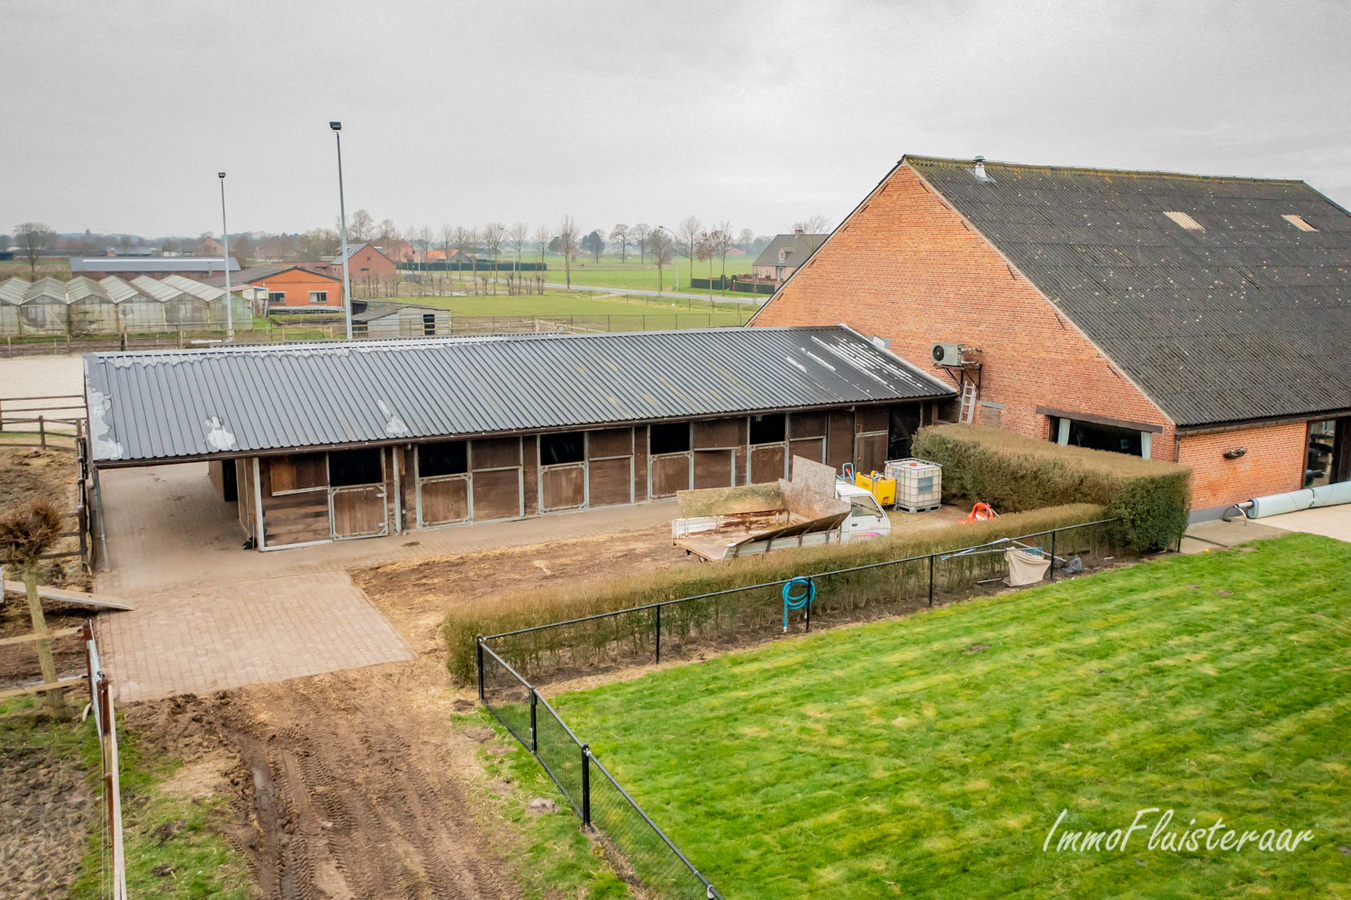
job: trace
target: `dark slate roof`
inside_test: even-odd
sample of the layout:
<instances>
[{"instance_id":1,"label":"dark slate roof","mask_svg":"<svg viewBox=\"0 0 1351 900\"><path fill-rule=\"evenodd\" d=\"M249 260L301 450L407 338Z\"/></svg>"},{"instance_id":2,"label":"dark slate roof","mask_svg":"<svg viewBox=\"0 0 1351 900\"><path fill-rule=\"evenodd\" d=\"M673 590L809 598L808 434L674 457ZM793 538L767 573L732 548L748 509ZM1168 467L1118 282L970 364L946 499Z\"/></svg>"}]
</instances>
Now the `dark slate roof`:
<instances>
[{"instance_id":1,"label":"dark slate roof","mask_svg":"<svg viewBox=\"0 0 1351 900\"><path fill-rule=\"evenodd\" d=\"M913 167L1010 260L1181 427L1351 409L1351 214L1301 181L1031 166L986 162L987 183L972 177L972 161L908 157L902 161ZM1187 212L1204 230L1184 230L1164 213ZM1302 231L1282 216L1299 215L1318 231Z\"/></svg>"},{"instance_id":2,"label":"dark slate roof","mask_svg":"<svg viewBox=\"0 0 1351 900\"><path fill-rule=\"evenodd\" d=\"M946 397L952 389L844 326L799 328L740 328L584 335L526 335L218 347L212 349L85 354L84 362L90 436L95 462L133 462L435 437L469 436L759 412L769 410Z\"/></svg>"},{"instance_id":3,"label":"dark slate roof","mask_svg":"<svg viewBox=\"0 0 1351 900\"><path fill-rule=\"evenodd\" d=\"M829 234L778 234L755 259L753 266L800 266L828 238ZM779 259L780 248L788 251L785 258L781 263Z\"/></svg>"}]
</instances>

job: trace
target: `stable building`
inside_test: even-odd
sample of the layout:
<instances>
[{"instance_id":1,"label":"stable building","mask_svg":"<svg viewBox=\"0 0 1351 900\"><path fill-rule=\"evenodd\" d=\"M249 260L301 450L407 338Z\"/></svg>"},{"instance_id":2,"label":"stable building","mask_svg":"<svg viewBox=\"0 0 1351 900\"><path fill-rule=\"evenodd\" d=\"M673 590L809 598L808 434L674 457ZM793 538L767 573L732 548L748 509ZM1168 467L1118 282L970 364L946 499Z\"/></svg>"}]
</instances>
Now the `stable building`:
<instances>
[{"instance_id":1,"label":"stable building","mask_svg":"<svg viewBox=\"0 0 1351 900\"><path fill-rule=\"evenodd\" d=\"M95 470L205 460L222 501L236 503L240 527L257 548L270 549L449 525L512 519L670 498L679 490L774 481L788 475L791 456L878 470L886 458L908 455L911 436L954 393L951 387L846 326L726 329L584 335L548 334L217 347L201 350L87 354L84 359L91 456Z\"/></svg>"},{"instance_id":2,"label":"stable building","mask_svg":"<svg viewBox=\"0 0 1351 900\"><path fill-rule=\"evenodd\" d=\"M778 326L841 322L884 336L901 356L932 361L925 368L963 390L965 400L944 416L1054 441L1180 462L1192 466L1194 518L1217 516L1234 502L1351 477L1351 214L1301 181L1039 166L908 156L901 160L751 320L754 326Z\"/></svg>"}]
</instances>

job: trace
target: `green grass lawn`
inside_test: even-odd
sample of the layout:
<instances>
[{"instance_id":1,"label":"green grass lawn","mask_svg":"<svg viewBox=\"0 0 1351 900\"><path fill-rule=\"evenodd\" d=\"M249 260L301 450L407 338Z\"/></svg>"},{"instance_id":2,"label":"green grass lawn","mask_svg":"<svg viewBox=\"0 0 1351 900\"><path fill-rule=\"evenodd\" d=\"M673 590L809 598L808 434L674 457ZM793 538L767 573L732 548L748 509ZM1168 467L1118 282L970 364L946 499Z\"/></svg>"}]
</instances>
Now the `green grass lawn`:
<instances>
[{"instance_id":1,"label":"green grass lawn","mask_svg":"<svg viewBox=\"0 0 1351 900\"><path fill-rule=\"evenodd\" d=\"M1295 534L1239 552L1172 557L1083 579L951 606L909 618L811 635L554 699L563 716L690 858L728 898L991 897L1351 897L1351 635L1351 546L1324 538ZM1312 830L1314 838L1293 852L1211 850L1173 851L1147 846L1161 812L1119 852L1054 852L1063 831L1126 829L1142 808L1176 811L1165 832L1210 827L1218 816L1237 831ZM1046 853L1042 843L1063 809L1068 811Z\"/></svg>"}]
</instances>

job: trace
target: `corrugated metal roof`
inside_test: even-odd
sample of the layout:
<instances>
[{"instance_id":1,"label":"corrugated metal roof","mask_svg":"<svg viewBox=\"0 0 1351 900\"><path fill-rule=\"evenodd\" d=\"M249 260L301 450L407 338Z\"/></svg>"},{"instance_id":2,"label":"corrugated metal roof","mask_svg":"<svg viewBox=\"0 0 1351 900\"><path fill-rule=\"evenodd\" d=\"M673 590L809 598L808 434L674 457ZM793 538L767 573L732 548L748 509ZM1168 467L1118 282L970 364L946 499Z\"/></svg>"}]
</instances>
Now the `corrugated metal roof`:
<instances>
[{"instance_id":1,"label":"corrugated metal roof","mask_svg":"<svg viewBox=\"0 0 1351 900\"><path fill-rule=\"evenodd\" d=\"M163 281L143 275L133 279L130 283L146 296L161 302L167 302L180 299L185 293L180 289Z\"/></svg>"},{"instance_id":2,"label":"corrugated metal roof","mask_svg":"<svg viewBox=\"0 0 1351 900\"><path fill-rule=\"evenodd\" d=\"M31 285L27 280L16 276L8 279L0 285L0 300L14 305L21 305Z\"/></svg>"},{"instance_id":3,"label":"corrugated metal roof","mask_svg":"<svg viewBox=\"0 0 1351 900\"><path fill-rule=\"evenodd\" d=\"M163 283L170 285L195 298L210 302L218 301L224 297L226 293L224 289L178 275L168 275L163 278Z\"/></svg>"},{"instance_id":4,"label":"corrugated metal roof","mask_svg":"<svg viewBox=\"0 0 1351 900\"><path fill-rule=\"evenodd\" d=\"M74 257L69 260L71 273L90 272L117 273L138 272L158 272L162 273L181 272L224 273L224 260L220 257L166 257L134 258L96 257ZM239 271L239 265L235 257L230 257L230 272Z\"/></svg>"},{"instance_id":5,"label":"corrugated metal roof","mask_svg":"<svg viewBox=\"0 0 1351 900\"><path fill-rule=\"evenodd\" d=\"M1180 426L1199 425L1351 409L1351 214L1300 181L1031 166L985 162L989 183L971 175L972 161L908 157L904 158L1061 309ZM1200 231L1181 227L1165 213L1184 212L1203 227ZM1302 231L1283 216L1299 215L1318 231Z\"/></svg>"},{"instance_id":6,"label":"corrugated metal roof","mask_svg":"<svg viewBox=\"0 0 1351 900\"><path fill-rule=\"evenodd\" d=\"M85 354L84 363L93 456L97 462L126 462L416 438L482 435L788 409L951 396L952 389L843 326L801 328L742 328L586 335L531 335L221 347L200 350Z\"/></svg>"}]
</instances>

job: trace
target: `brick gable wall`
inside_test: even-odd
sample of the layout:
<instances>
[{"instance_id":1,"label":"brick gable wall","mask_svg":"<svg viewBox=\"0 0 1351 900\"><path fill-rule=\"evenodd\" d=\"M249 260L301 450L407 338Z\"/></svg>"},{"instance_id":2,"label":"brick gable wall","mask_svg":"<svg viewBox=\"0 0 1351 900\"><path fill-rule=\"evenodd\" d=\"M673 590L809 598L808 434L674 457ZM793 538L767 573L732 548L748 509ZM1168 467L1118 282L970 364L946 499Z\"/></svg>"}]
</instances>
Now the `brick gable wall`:
<instances>
[{"instance_id":1,"label":"brick gable wall","mask_svg":"<svg viewBox=\"0 0 1351 900\"><path fill-rule=\"evenodd\" d=\"M1304 424L1269 426L1236 432L1179 438L1165 414L1100 352L1079 330L907 166L902 166L763 309L752 324L762 326L845 323L861 333L889 338L894 352L943 378L943 370L929 365L932 341L951 341L981 348L984 365L981 400L1005 405L998 415L998 427L1039 439L1049 439L1049 418L1036 412L1037 405L1163 427L1152 439L1152 458L1195 465L1194 506L1201 509L1299 487L1302 464ZM1248 462L1223 460L1222 449L1248 445Z\"/></svg>"}]
</instances>

